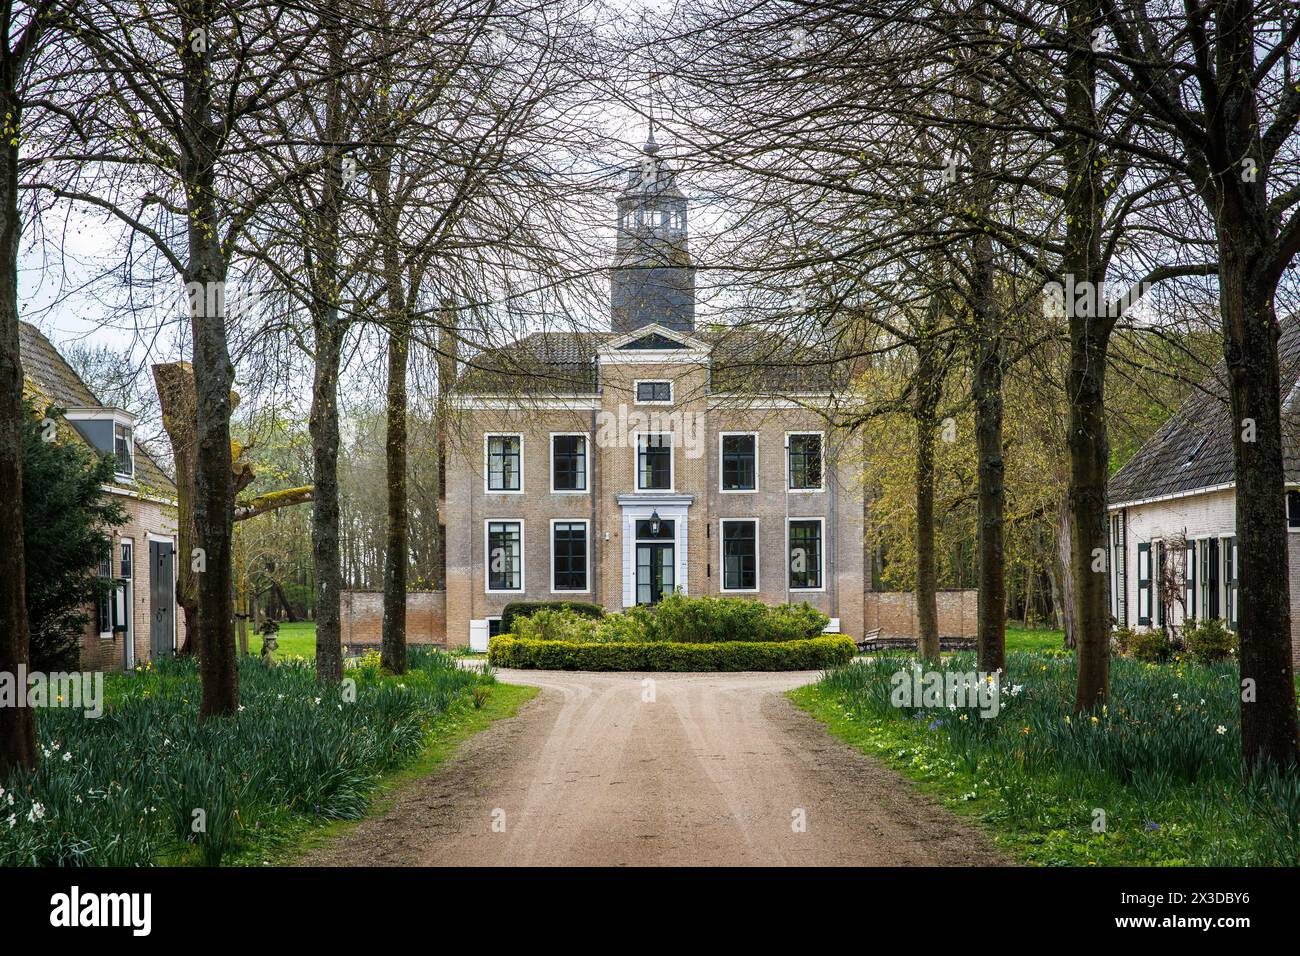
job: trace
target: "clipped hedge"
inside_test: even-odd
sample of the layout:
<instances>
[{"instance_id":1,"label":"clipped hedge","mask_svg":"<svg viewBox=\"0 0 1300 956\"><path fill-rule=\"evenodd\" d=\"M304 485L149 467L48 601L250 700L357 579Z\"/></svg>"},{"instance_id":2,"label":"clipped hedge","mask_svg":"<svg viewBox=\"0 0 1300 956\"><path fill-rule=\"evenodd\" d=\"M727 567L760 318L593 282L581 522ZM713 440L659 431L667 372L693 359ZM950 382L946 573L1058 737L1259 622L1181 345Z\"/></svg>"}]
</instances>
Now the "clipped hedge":
<instances>
[{"instance_id":1,"label":"clipped hedge","mask_svg":"<svg viewBox=\"0 0 1300 956\"><path fill-rule=\"evenodd\" d=\"M673 671L677 672L823 670L847 664L853 659L856 649L853 639L842 634L784 642L725 642L703 643L653 642L577 643L563 641L526 640L503 634L491 639L488 659L493 666L527 669L603 671Z\"/></svg>"},{"instance_id":2,"label":"clipped hedge","mask_svg":"<svg viewBox=\"0 0 1300 956\"><path fill-rule=\"evenodd\" d=\"M502 634L512 633L514 620L521 617L527 617L539 610L544 609L569 610L579 615L591 618L603 618L606 612L602 605L586 602L559 600L561 601L528 601L510 602L503 608L500 627Z\"/></svg>"}]
</instances>

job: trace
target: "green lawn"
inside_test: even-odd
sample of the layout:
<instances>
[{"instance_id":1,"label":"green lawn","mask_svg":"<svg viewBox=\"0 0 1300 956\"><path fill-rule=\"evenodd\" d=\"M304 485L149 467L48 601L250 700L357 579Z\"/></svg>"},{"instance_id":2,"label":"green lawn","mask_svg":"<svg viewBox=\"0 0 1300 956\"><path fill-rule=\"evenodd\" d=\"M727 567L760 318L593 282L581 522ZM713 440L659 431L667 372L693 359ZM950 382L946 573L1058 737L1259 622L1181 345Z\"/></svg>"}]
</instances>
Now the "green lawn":
<instances>
[{"instance_id":1,"label":"green lawn","mask_svg":"<svg viewBox=\"0 0 1300 956\"><path fill-rule=\"evenodd\" d=\"M1030 652L1037 651L1061 651L1064 647L1064 633L1060 630L1041 628L1027 628L1017 622L1008 622L1006 633L1006 649L1008 653L1020 651Z\"/></svg>"},{"instance_id":2,"label":"green lawn","mask_svg":"<svg viewBox=\"0 0 1300 956\"><path fill-rule=\"evenodd\" d=\"M313 620L293 623L281 623L278 635L278 649L276 653L279 658L300 657L310 660L315 660L315 638L316 626ZM249 633L249 653L256 656L262 653L262 639L260 635Z\"/></svg>"},{"instance_id":3,"label":"green lawn","mask_svg":"<svg viewBox=\"0 0 1300 956\"><path fill-rule=\"evenodd\" d=\"M309 660L315 660L315 642L316 624L312 620L293 623L281 623L278 635L278 645L277 656L280 660L292 657L299 657ZM249 633L249 653L254 656L260 656L263 642L261 636ZM462 656L479 659L486 659L486 653L473 653L458 648L449 652L456 656Z\"/></svg>"},{"instance_id":4,"label":"green lawn","mask_svg":"<svg viewBox=\"0 0 1300 956\"><path fill-rule=\"evenodd\" d=\"M1300 862L1300 776L1241 781L1237 666L1232 662L1203 667L1180 661L1160 665L1113 659L1111 705L1093 715L1073 715L1074 663L1072 654L1010 652L998 710L952 709L933 701L910 707L896 675L912 668L910 655L884 655L831 672L819 682L790 692L790 697L838 737L911 779L918 789L979 823L995 841L1025 863L1043 865L1192 866L1295 865ZM955 672L974 671L973 654L948 657L943 668Z\"/></svg>"}]
</instances>

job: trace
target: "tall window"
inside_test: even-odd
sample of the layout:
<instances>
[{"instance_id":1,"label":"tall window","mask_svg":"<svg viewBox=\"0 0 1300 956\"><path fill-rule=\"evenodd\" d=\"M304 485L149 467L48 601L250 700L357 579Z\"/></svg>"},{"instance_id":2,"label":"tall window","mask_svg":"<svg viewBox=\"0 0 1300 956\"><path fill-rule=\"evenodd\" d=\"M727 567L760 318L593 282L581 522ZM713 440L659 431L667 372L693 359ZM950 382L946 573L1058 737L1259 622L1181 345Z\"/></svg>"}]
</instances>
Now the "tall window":
<instances>
[{"instance_id":1,"label":"tall window","mask_svg":"<svg viewBox=\"0 0 1300 956\"><path fill-rule=\"evenodd\" d=\"M1222 540L1222 546L1224 555L1225 579L1225 599L1224 618L1229 627L1236 630L1238 621L1238 592L1239 582L1238 553L1236 537L1229 537Z\"/></svg>"},{"instance_id":2,"label":"tall window","mask_svg":"<svg viewBox=\"0 0 1300 956\"><path fill-rule=\"evenodd\" d=\"M585 491L587 471L586 456L586 435L555 435L552 439L552 486L554 491Z\"/></svg>"},{"instance_id":3,"label":"tall window","mask_svg":"<svg viewBox=\"0 0 1300 956\"><path fill-rule=\"evenodd\" d=\"M487 590L492 591L521 591L523 587L522 524L517 521L488 521L487 526Z\"/></svg>"},{"instance_id":4,"label":"tall window","mask_svg":"<svg viewBox=\"0 0 1300 956\"><path fill-rule=\"evenodd\" d=\"M1137 624L1142 625L1150 625L1152 621L1152 551L1150 543L1143 542L1138 544L1137 553L1137 580L1138 591Z\"/></svg>"},{"instance_id":5,"label":"tall window","mask_svg":"<svg viewBox=\"0 0 1300 956\"><path fill-rule=\"evenodd\" d=\"M818 432L788 435L788 469L790 490L821 490L823 475L823 460L822 437Z\"/></svg>"},{"instance_id":6,"label":"tall window","mask_svg":"<svg viewBox=\"0 0 1300 956\"><path fill-rule=\"evenodd\" d=\"M721 524L722 552L722 566L723 572L722 591L755 591L758 586L757 547L757 522L753 520L738 520L722 519Z\"/></svg>"},{"instance_id":7,"label":"tall window","mask_svg":"<svg viewBox=\"0 0 1300 956\"><path fill-rule=\"evenodd\" d=\"M487 463L488 491L497 491L516 492L522 490L522 469L521 454L522 438L517 435L488 435L487 440Z\"/></svg>"},{"instance_id":8,"label":"tall window","mask_svg":"<svg viewBox=\"0 0 1300 956\"><path fill-rule=\"evenodd\" d=\"M114 450L116 461L116 473L121 476L129 477L134 475L134 464L132 434L132 429L128 426L120 424L114 424Z\"/></svg>"},{"instance_id":9,"label":"tall window","mask_svg":"<svg viewBox=\"0 0 1300 956\"><path fill-rule=\"evenodd\" d=\"M672 434L644 434L638 435L637 458L637 490L672 490Z\"/></svg>"},{"instance_id":10,"label":"tall window","mask_svg":"<svg viewBox=\"0 0 1300 956\"><path fill-rule=\"evenodd\" d=\"M99 635L103 638L110 638L113 629L114 591L106 586L99 594L97 601L97 625ZM111 583L113 577L112 572L112 557L103 560L100 564L98 572L99 577L105 581Z\"/></svg>"},{"instance_id":11,"label":"tall window","mask_svg":"<svg viewBox=\"0 0 1300 956\"><path fill-rule=\"evenodd\" d=\"M1300 491L1291 490L1286 493L1287 522L1290 529L1300 529Z\"/></svg>"},{"instance_id":12,"label":"tall window","mask_svg":"<svg viewBox=\"0 0 1300 956\"><path fill-rule=\"evenodd\" d=\"M587 591L587 521L557 521L552 524L553 533L553 591Z\"/></svg>"},{"instance_id":13,"label":"tall window","mask_svg":"<svg viewBox=\"0 0 1300 956\"><path fill-rule=\"evenodd\" d=\"M736 435L722 435L721 444L722 489L726 491L752 491L756 489L756 436L752 434Z\"/></svg>"},{"instance_id":14,"label":"tall window","mask_svg":"<svg viewBox=\"0 0 1300 956\"><path fill-rule=\"evenodd\" d=\"M822 522L818 519L808 520L791 520L788 527L789 567L789 588L794 589L809 589L818 590L822 588Z\"/></svg>"},{"instance_id":15,"label":"tall window","mask_svg":"<svg viewBox=\"0 0 1300 956\"><path fill-rule=\"evenodd\" d=\"M1186 589L1184 615L1184 621L1193 621L1198 615L1198 608L1197 601L1198 589L1197 585L1198 577L1198 549L1195 540L1187 541L1184 566L1185 585Z\"/></svg>"},{"instance_id":16,"label":"tall window","mask_svg":"<svg viewBox=\"0 0 1300 956\"><path fill-rule=\"evenodd\" d=\"M1219 543L1217 539L1211 538L1199 541L1200 585L1200 597L1199 604L1201 617L1207 619L1220 618L1219 572L1220 570Z\"/></svg>"},{"instance_id":17,"label":"tall window","mask_svg":"<svg viewBox=\"0 0 1300 956\"><path fill-rule=\"evenodd\" d=\"M657 403L666 404L672 402L672 383L668 381L642 381L636 383L636 402L641 403Z\"/></svg>"}]
</instances>

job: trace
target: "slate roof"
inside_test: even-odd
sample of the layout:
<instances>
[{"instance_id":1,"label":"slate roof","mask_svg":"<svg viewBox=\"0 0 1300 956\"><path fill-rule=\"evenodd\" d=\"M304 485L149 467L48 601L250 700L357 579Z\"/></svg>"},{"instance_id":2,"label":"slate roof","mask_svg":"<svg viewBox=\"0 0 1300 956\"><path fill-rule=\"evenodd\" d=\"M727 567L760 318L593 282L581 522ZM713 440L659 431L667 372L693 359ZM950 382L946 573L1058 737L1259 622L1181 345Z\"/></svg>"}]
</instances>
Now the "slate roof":
<instances>
[{"instance_id":1,"label":"slate roof","mask_svg":"<svg viewBox=\"0 0 1300 956\"><path fill-rule=\"evenodd\" d=\"M456 386L462 394L547 396L554 395L593 394L600 383L597 351L604 343L627 334L622 332L538 332L503 347L482 351L468 360ZM781 335L752 328L715 330L698 330L689 334L710 344L711 392L768 395L828 393L848 386L848 366L833 361L830 352L791 341Z\"/></svg>"},{"instance_id":2,"label":"slate roof","mask_svg":"<svg viewBox=\"0 0 1300 956\"><path fill-rule=\"evenodd\" d=\"M59 407L105 407L46 337L34 326L25 322L19 322L20 356L25 378L35 385L43 395ZM113 482L116 486L128 490L175 498L176 492L175 484L160 468L137 440L135 444L135 483Z\"/></svg>"},{"instance_id":3,"label":"slate roof","mask_svg":"<svg viewBox=\"0 0 1300 956\"><path fill-rule=\"evenodd\" d=\"M1225 365L1222 360L1183 404L1108 483L1108 496L1111 507L1148 499L1188 493L1234 483L1233 427ZM1287 483L1300 485L1300 312L1283 321L1279 344L1284 466Z\"/></svg>"}]
</instances>

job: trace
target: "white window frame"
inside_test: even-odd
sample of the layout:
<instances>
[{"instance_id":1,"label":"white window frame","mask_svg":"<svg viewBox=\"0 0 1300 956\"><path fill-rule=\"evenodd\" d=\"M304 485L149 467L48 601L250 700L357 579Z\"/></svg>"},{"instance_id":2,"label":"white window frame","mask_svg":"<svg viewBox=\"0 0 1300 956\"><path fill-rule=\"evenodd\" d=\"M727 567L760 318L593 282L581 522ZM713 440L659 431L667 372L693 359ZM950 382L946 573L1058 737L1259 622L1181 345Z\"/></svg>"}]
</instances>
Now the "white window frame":
<instances>
[{"instance_id":1,"label":"white window frame","mask_svg":"<svg viewBox=\"0 0 1300 956\"><path fill-rule=\"evenodd\" d=\"M824 493L826 486L827 458L827 445L824 431L810 430L786 431L784 441L784 457L783 465L785 474L784 481L787 492L791 494L813 494ZM815 488L795 488L791 486L791 477L790 456L791 452L790 439L795 436L806 436L809 435L818 435L821 452L821 479L820 486Z\"/></svg>"},{"instance_id":2,"label":"white window frame","mask_svg":"<svg viewBox=\"0 0 1300 956\"><path fill-rule=\"evenodd\" d=\"M827 575L826 552L827 548L826 533L826 521L824 516L804 516L792 515L786 517L784 559L787 590L791 593L821 593L826 591ZM821 527L819 537L819 561L821 586L816 588L796 588L791 585L790 550L790 524L795 521L804 522L815 521L819 523Z\"/></svg>"},{"instance_id":3,"label":"white window frame","mask_svg":"<svg viewBox=\"0 0 1300 956\"><path fill-rule=\"evenodd\" d=\"M676 447L675 432L642 432L633 432L633 474L635 491L639 493L656 494L675 494L675 453ZM643 436L648 437L652 435L668 436L670 440L669 445L670 483L668 488L643 488L640 484L640 472L639 463L640 441Z\"/></svg>"},{"instance_id":4,"label":"white window frame","mask_svg":"<svg viewBox=\"0 0 1300 956\"><path fill-rule=\"evenodd\" d=\"M719 491L723 494L756 494L759 490L759 446L760 440L758 431L727 431L719 433L718 455ZM724 487L723 451L725 437L749 436L754 439L754 487L750 489L728 489Z\"/></svg>"},{"instance_id":5,"label":"white window frame","mask_svg":"<svg viewBox=\"0 0 1300 956\"><path fill-rule=\"evenodd\" d=\"M654 378L656 379L634 379L633 396L633 405L666 406L673 404L675 396L675 385L674 380L670 379ZM639 385L644 384L653 384L663 383L669 385L669 398L665 400L648 400L644 401L639 399Z\"/></svg>"},{"instance_id":6,"label":"white window frame","mask_svg":"<svg viewBox=\"0 0 1300 956\"><path fill-rule=\"evenodd\" d=\"M729 518L720 518L719 539L719 593L737 594L746 593L752 594L761 592L761 525L759 517L733 517ZM751 588L726 588L725 543L725 526L732 523L751 523L754 527L755 565L755 586Z\"/></svg>"},{"instance_id":7,"label":"white window frame","mask_svg":"<svg viewBox=\"0 0 1300 956\"><path fill-rule=\"evenodd\" d=\"M550 569L550 593L562 595L569 594L591 594L591 523L589 518L552 518L550 522L550 535L548 543ZM585 562L586 572L586 589L560 589L556 588L554 547L555 541L555 527L559 523L584 525Z\"/></svg>"},{"instance_id":8,"label":"white window frame","mask_svg":"<svg viewBox=\"0 0 1300 956\"><path fill-rule=\"evenodd\" d=\"M134 445L134 427L114 420L113 427L113 453L115 465L115 478L130 481L134 480L136 471L136 459ZM131 469L129 473L121 471L119 464L120 460L117 455L117 448L118 428L126 431L126 447Z\"/></svg>"},{"instance_id":9,"label":"white window frame","mask_svg":"<svg viewBox=\"0 0 1300 956\"><path fill-rule=\"evenodd\" d=\"M572 495L589 495L591 490L591 450L592 443L587 432L573 431L569 432L549 432L549 485L551 494ZM584 488L579 490L571 489L557 489L554 484L555 472L555 447L554 442L557 437L579 437L583 439L584 449ZM521 487L522 485L522 468L521 470Z\"/></svg>"},{"instance_id":10,"label":"white window frame","mask_svg":"<svg viewBox=\"0 0 1300 956\"><path fill-rule=\"evenodd\" d=\"M113 639L113 632L112 628L115 596L111 589L104 598L108 603L108 617L109 629L105 631L99 629L99 597L96 601L95 612L95 623L98 638L102 641L109 641ZM114 573L114 554L121 554L117 549L117 540L110 535L110 555L108 561L108 567L109 573L106 579L110 582L115 581L116 577ZM103 573L96 573L99 578L104 579Z\"/></svg>"},{"instance_id":11,"label":"white window frame","mask_svg":"<svg viewBox=\"0 0 1300 956\"><path fill-rule=\"evenodd\" d=\"M525 519L516 517L493 517L484 519L483 536L484 546L483 559L484 590L485 594L497 594L518 595L526 593L526 535ZM516 523L519 527L520 567L520 587L516 589L494 589L490 586L491 574L489 559L490 540L489 529L491 523Z\"/></svg>"},{"instance_id":12,"label":"white window frame","mask_svg":"<svg viewBox=\"0 0 1300 956\"><path fill-rule=\"evenodd\" d=\"M525 461L524 438L523 433L515 432L491 431L484 433L483 445L484 485L484 493L492 495L523 495L525 487ZM490 440L495 437L516 437L519 442L519 488L514 490L491 489L490 484Z\"/></svg>"}]
</instances>

